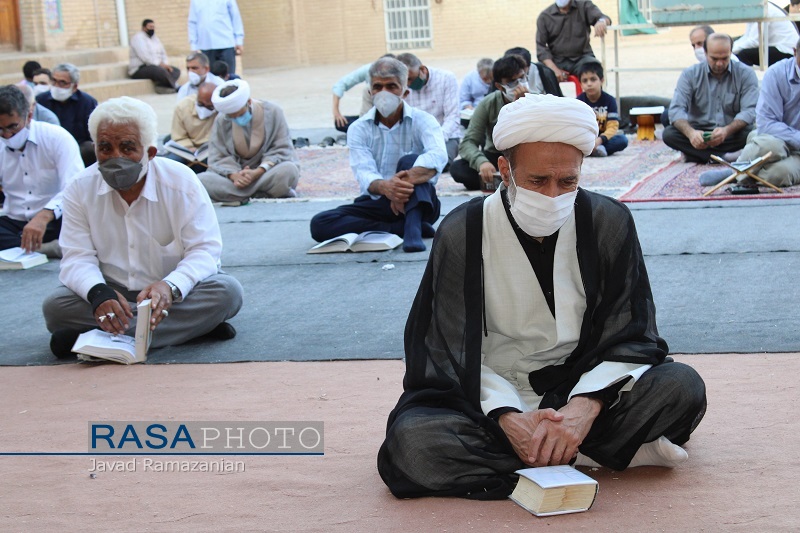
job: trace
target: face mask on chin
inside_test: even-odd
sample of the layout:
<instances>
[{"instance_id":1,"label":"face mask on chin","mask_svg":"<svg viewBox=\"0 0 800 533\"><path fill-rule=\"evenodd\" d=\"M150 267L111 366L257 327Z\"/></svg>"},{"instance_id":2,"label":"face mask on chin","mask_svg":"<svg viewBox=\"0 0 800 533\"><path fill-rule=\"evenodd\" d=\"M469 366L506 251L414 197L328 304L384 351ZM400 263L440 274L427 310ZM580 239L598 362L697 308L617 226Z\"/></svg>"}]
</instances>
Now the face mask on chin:
<instances>
[{"instance_id":1,"label":"face mask on chin","mask_svg":"<svg viewBox=\"0 0 800 533\"><path fill-rule=\"evenodd\" d=\"M50 88L50 91L52 98L58 101L63 102L67 100L72 96L73 92L72 87L66 88L56 87L54 86Z\"/></svg>"},{"instance_id":2,"label":"face mask on chin","mask_svg":"<svg viewBox=\"0 0 800 533\"><path fill-rule=\"evenodd\" d=\"M400 97L395 94L388 91L382 91L373 96L373 103L381 117L390 117L397 109L401 103Z\"/></svg>"},{"instance_id":3,"label":"face mask on chin","mask_svg":"<svg viewBox=\"0 0 800 533\"><path fill-rule=\"evenodd\" d=\"M701 47L699 47L694 49L694 53L696 58L698 62L702 62L706 60L705 50Z\"/></svg>"},{"instance_id":4,"label":"face mask on chin","mask_svg":"<svg viewBox=\"0 0 800 533\"><path fill-rule=\"evenodd\" d=\"M196 112L198 116L201 120L205 120L212 116L216 112L213 110L211 110L196 103L195 106Z\"/></svg>"},{"instance_id":5,"label":"face mask on chin","mask_svg":"<svg viewBox=\"0 0 800 533\"><path fill-rule=\"evenodd\" d=\"M245 113L239 116L232 119L235 123L241 127L247 126L250 122L252 118L252 112L248 109Z\"/></svg>"},{"instance_id":6,"label":"face mask on chin","mask_svg":"<svg viewBox=\"0 0 800 533\"><path fill-rule=\"evenodd\" d=\"M510 175L510 185L508 193L511 213L519 228L531 237L546 237L552 235L561 228L573 212L577 190L552 198L537 192L518 187L514 181L513 171Z\"/></svg>"},{"instance_id":7,"label":"face mask on chin","mask_svg":"<svg viewBox=\"0 0 800 533\"><path fill-rule=\"evenodd\" d=\"M28 137L29 131L27 127L23 127L15 134L10 138L7 139L0 136L0 140L9 148L16 150L21 150L25 145L27 141Z\"/></svg>"},{"instance_id":8,"label":"face mask on chin","mask_svg":"<svg viewBox=\"0 0 800 533\"><path fill-rule=\"evenodd\" d=\"M141 180L147 173L149 166L149 156L146 150L140 163L124 157L118 157L109 159L98 164L98 169L103 179L109 186L118 191L124 191L128 190Z\"/></svg>"},{"instance_id":9,"label":"face mask on chin","mask_svg":"<svg viewBox=\"0 0 800 533\"><path fill-rule=\"evenodd\" d=\"M195 86L199 85L201 83L202 79L200 75L193 71L189 71L188 74L188 78L190 85Z\"/></svg>"}]
</instances>

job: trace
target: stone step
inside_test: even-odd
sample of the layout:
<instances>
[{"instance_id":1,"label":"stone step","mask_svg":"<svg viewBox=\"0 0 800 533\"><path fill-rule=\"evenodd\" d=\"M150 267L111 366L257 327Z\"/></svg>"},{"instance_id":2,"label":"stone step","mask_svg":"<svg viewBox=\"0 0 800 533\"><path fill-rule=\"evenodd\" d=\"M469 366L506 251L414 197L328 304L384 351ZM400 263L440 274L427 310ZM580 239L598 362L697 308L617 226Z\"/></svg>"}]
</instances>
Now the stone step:
<instances>
[{"instance_id":1,"label":"stone step","mask_svg":"<svg viewBox=\"0 0 800 533\"><path fill-rule=\"evenodd\" d=\"M119 79L117 80L100 82L83 85L80 86L81 90L93 96L99 103L112 98L123 96L137 96L153 94L155 93L153 81L147 80Z\"/></svg>"},{"instance_id":2,"label":"stone step","mask_svg":"<svg viewBox=\"0 0 800 533\"><path fill-rule=\"evenodd\" d=\"M74 64L80 68L97 65L120 63L127 63L129 55L128 47L113 47L110 48L71 50L37 53L29 53L17 52L0 55L0 75L15 74L18 81L22 79L22 67L25 62L33 60L39 62L43 67L51 68L57 64L65 62Z\"/></svg>"}]
</instances>

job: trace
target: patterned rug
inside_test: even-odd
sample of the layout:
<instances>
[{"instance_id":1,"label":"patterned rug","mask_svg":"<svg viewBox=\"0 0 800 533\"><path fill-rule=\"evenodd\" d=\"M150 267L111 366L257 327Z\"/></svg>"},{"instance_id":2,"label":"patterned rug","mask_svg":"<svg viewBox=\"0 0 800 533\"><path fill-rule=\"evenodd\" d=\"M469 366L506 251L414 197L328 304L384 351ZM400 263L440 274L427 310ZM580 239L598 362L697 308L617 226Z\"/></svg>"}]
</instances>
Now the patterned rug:
<instances>
[{"instance_id":1,"label":"patterned rug","mask_svg":"<svg viewBox=\"0 0 800 533\"><path fill-rule=\"evenodd\" d=\"M630 144L625 150L606 158L586 158L582 169L581 186L585 188L611 196L618 197L632 188L635 184L669 166L676 157L676 153L660 142L637 141L629 137ZM315 147L298 148L297 153L301 167L301 177L297 188L298 198L353 198L359 195L359 188L349 166L349 150L345 147L334 146L325 148ZM437 192L442 196L480 193L467 191L464 187L452 179L446 172L440 178L437 184Z\"/></svg>"},{"instance_id":2,"label":"patterned rug","mask_svg":"<svg viewBox=\"0 0 800 533\"><path fill-rule=\"evenodd\" d=\"M685 163L680 158L664 168L651 174L619 198L622 202L672 201L727 200L773 199L778 198L787 199L800 197L800 186L785 187L782 194L766 187L760 187L760 193L756 195L733 195L729 193L727 185L706 198L702 194L711 188L700 186L698 178L699 174L707 170L720 167L717 165L701 165L693 163Z\"/></svg>"}]
</instances>

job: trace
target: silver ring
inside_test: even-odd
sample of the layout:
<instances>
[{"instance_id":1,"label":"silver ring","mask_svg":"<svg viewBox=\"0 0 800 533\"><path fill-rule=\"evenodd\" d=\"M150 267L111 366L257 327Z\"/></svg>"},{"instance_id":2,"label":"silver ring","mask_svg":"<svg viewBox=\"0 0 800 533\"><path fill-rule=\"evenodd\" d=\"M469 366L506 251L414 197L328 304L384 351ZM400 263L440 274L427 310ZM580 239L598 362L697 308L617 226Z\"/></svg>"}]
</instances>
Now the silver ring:
<instances>
[{"instance_id":1,"label":"silver ring","mask_svg":"<svg viewBox=\"0 0 800 533\"><path fill-rule=\"evenodd\" d=\"M104 315L102 315L97 318L100 323L102 323L106 318L106 316Z\"/></svg>"},{"instance_id":2,"label":"silver ring","mask_svg":"<svg viewBox=\"0 0 800 533\"><path fill-rule=\"evenodd\" d=\"M112 313L107 313L106 315L109 319L113 319L116 316L115 313L111 312Z\"/></svg>"},{"instance_id":3,"label":"silver ring","mask_svg":"<svg viewBox=\"0 0 800 533\"><path fill-rule=\"evenodd\" d=\"M168 317L169 316L169 312L165 309L161 309L163 310L161 312L164 317Z\"/></svg>"}]
</instances>

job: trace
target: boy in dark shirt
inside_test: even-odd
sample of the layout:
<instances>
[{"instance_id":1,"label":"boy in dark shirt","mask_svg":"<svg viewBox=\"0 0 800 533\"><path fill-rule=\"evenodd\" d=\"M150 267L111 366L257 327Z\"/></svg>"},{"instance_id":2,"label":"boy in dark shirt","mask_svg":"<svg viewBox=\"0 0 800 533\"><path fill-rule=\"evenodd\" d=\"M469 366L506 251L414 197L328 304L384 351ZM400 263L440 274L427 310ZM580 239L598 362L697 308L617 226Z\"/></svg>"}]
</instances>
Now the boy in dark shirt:
<instances>
[{"instance_id":1,"label":"boy in dark shirt","mask_svg":"<svg viewBox=\"0 0 800 533\"><path fill-rule=\"evenodd\" d=\"M577 98L590 106L596 114L600 134L596 141L596 147L590 156L605 157L622 150L628 146L627 136L619 132L619 115L616 101L614 97L602 90L603 78L603 66L599 63L591 62L583 65L578 74L583 92Z\"/></svg>"}]
</instances>

